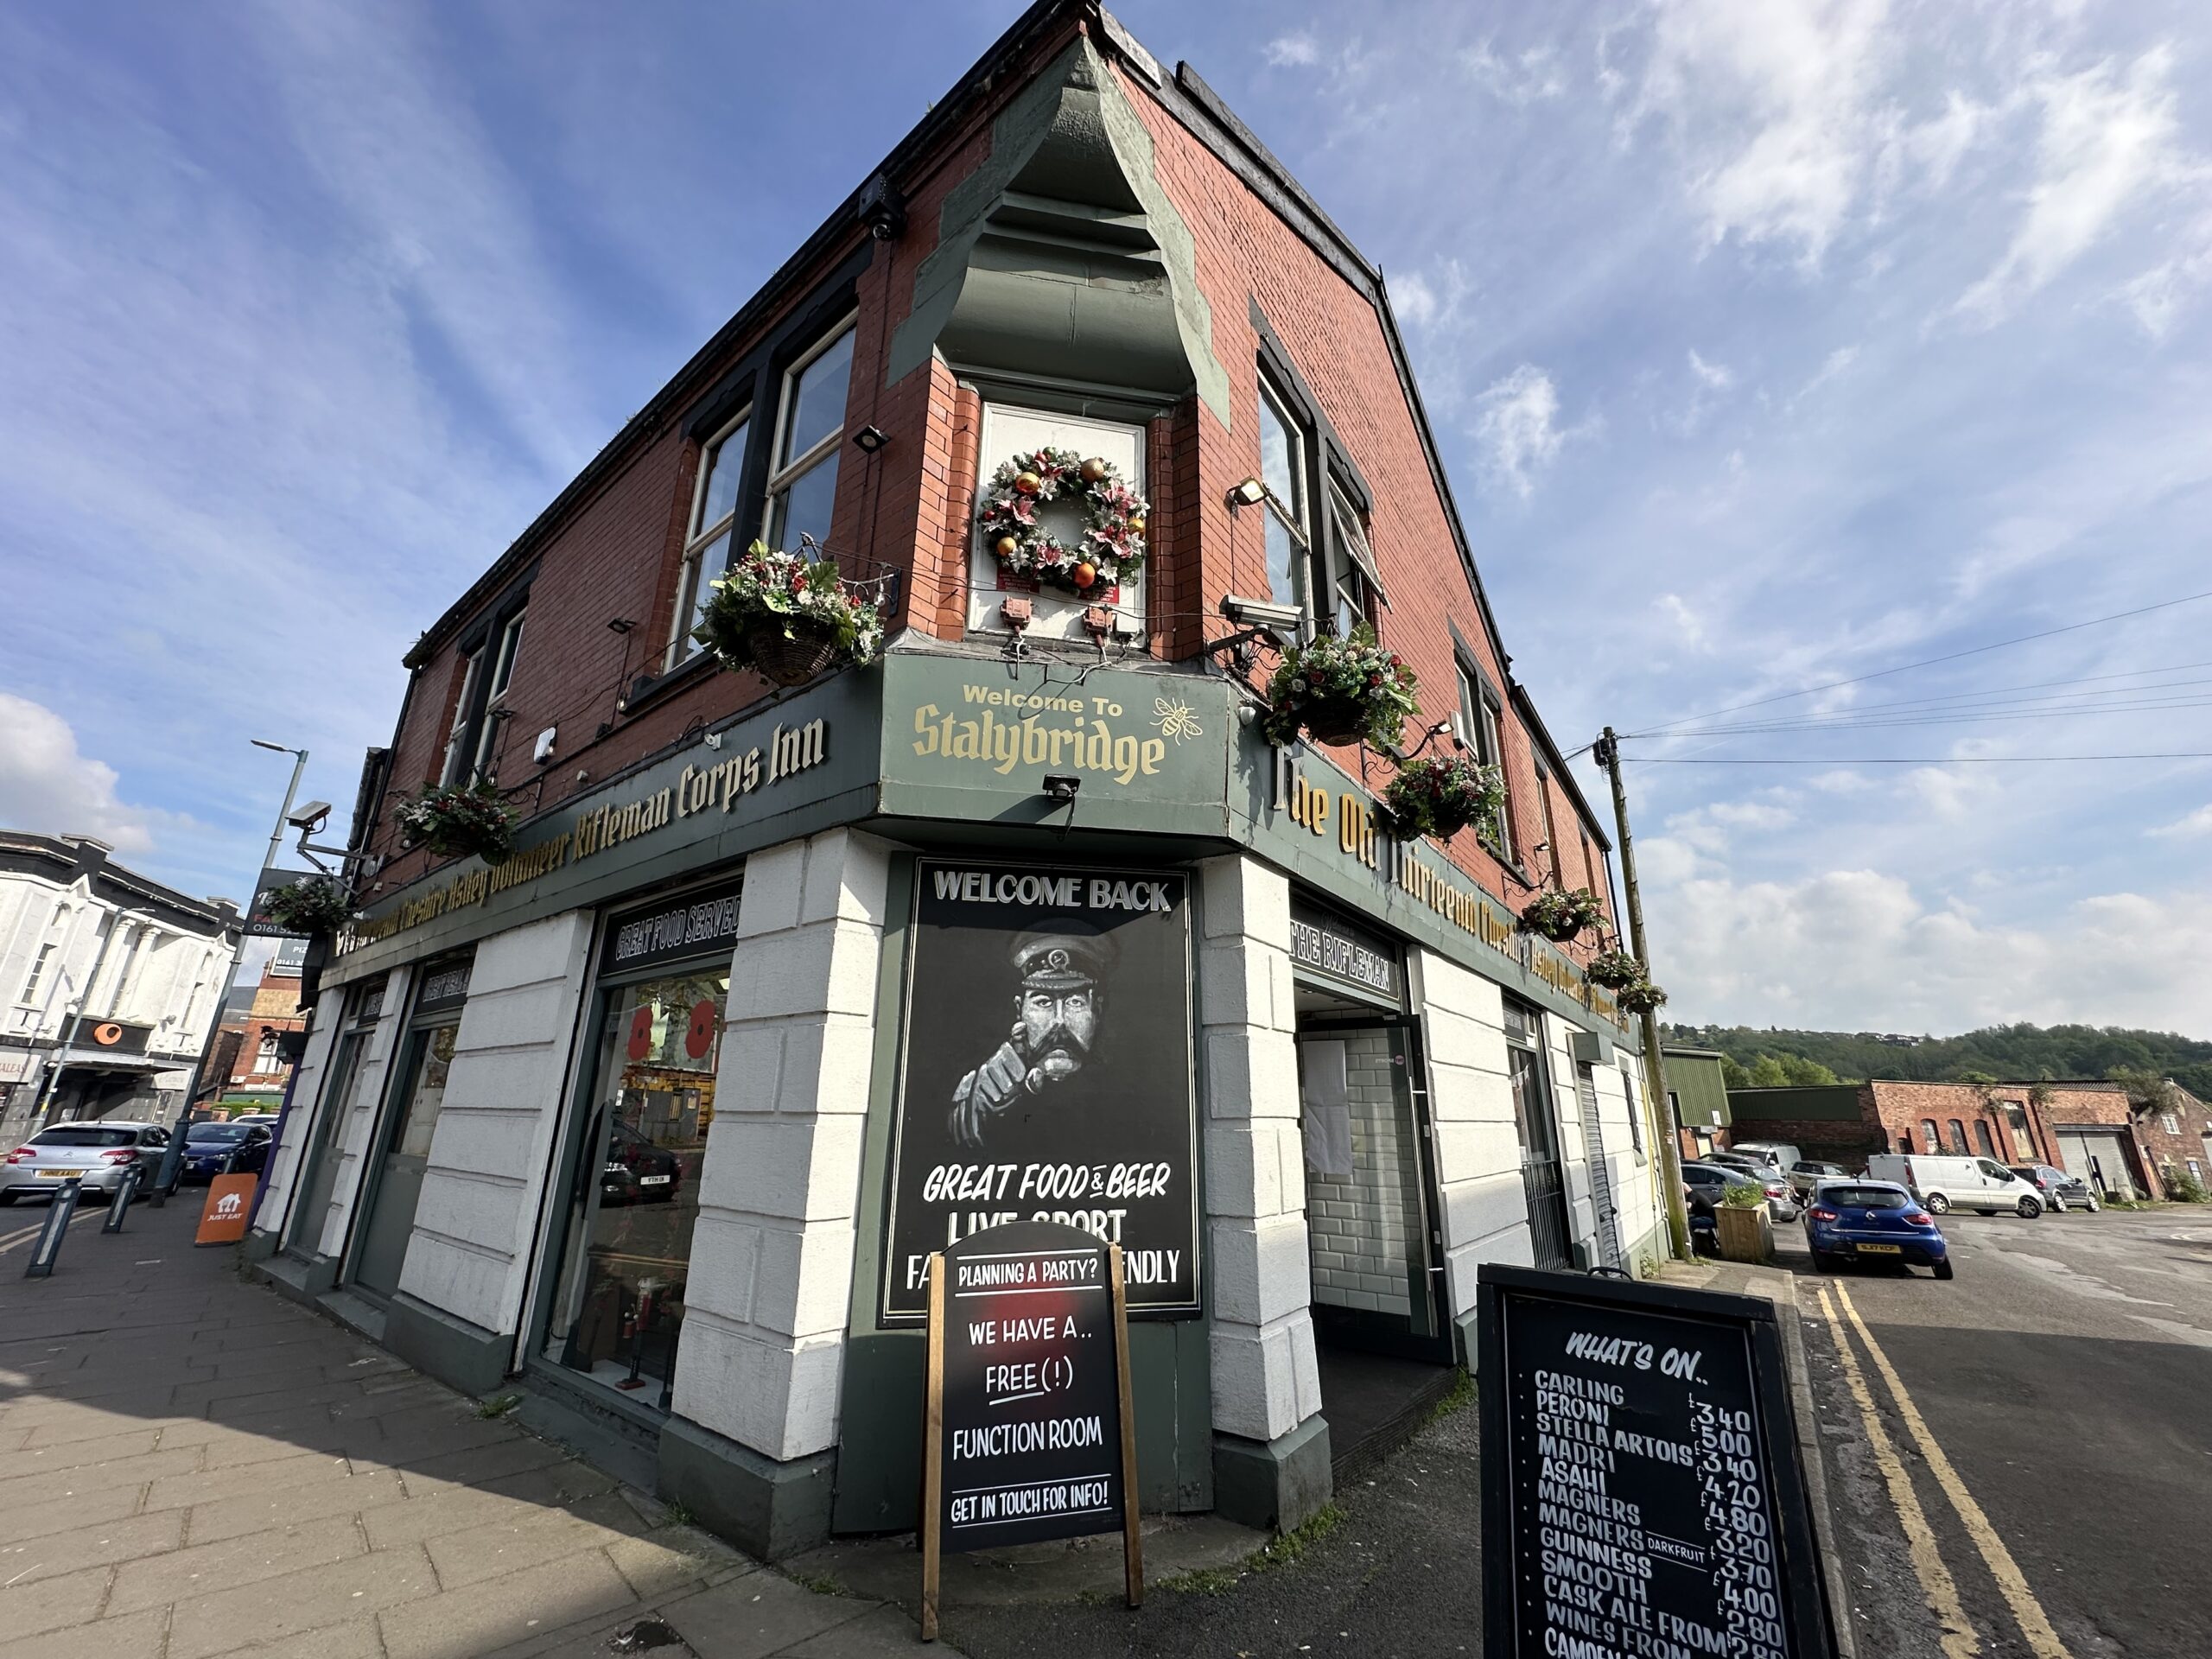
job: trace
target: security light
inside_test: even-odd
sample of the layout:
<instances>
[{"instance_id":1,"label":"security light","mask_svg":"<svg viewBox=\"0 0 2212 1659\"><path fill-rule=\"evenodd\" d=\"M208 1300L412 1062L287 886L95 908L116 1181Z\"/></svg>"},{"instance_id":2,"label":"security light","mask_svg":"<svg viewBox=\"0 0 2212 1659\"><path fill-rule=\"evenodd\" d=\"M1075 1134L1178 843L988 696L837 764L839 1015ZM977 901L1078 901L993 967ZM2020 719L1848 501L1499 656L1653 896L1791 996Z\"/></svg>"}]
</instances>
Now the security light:
<instances>
[{"instance_id":1,"label":"security light","mask_svg":"<svg viewBox=\"0 0 2212 1659\"><path fill-rule=\"evenodd\" d=\"M873 454L882 449L888 442L887 435L873 424L867 424L855 433L851 442L864 453Z\"/></svg>"},{"instance_id":2,"label":"security light","mask_svg":"<svg viewBox=\"0 0 2212 1659\"><path fill-rule=\"evenodd\" d=\"M1267 499L1269 493L1267 485L1257 477L1248 477L1228 492L1228 505L1232 508L1261 505Z\"/></svg>"},{"instance_id":3,"label":"security light","mask_svg":"<svg viewBox=\"0 0 2212 1659\"><path fill-rule=\"evenodd\" d=\"M1049 799L1060 804L1071 804L1076 798L1080 790L1082 780L1077 775L1047 775L1043 780L1043 792Z\"/></svg>"}]
</instances>

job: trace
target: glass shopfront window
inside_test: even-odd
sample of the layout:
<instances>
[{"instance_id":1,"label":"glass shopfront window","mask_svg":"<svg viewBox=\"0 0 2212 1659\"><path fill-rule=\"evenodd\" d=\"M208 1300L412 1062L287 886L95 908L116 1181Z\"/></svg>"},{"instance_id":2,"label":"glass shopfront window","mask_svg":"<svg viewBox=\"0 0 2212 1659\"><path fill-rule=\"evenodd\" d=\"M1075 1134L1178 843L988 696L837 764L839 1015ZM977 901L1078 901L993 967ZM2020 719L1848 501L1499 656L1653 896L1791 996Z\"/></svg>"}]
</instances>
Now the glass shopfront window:
<instances>
[{"instance_id":1,"label":"glass shopfront window","mask_svg":"<svg viewBox=\"0 0 2212 1659\"><path fill-rule=\"evenodd\" d=\"M734 889L611 925L605 950L593 1081L580 1116L574 1171L556 1236L558 1267L543 1353L543 1359L660 1409L667 1409L684 1312L688 1265L709 1128L711 1125L737 903ZM606 985L609 974L626 972L639 976ZM661 963L671 953L690 962Z\"/></svg>"}]
</instances>

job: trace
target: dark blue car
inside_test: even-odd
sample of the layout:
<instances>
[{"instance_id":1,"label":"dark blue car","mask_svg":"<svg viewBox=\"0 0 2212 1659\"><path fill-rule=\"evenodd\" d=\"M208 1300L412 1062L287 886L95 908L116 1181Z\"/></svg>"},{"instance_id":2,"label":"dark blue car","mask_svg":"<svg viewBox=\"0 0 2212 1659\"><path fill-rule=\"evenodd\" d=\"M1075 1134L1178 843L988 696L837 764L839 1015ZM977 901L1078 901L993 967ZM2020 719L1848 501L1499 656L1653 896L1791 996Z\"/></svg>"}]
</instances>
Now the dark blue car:
<instances>
[{"instance_id":1,"label":"dark blue car","mask_svg":"<svg viewBox=\"0 0 2212 1659\"><path fill-rule=\"evenodd\" d=\"M1948 1280L1955 1276L1944 1236L1917 1198L1902 1185L1883 1181L1829 1181L1819 1185L1804 1215L1808 1242L1817 1270L1832 1271L1847 1260L1886 1262L1930 1268L1936 1278Z\"/></svg>"},{"instance_id":2,"label":"dark blue car","mask_svg":"<svg viewBox=\"0 0 2212 1659\"><path fill-rule=\"evenodd\" d=\"M263 1169L271 1141L270 1131L260 1125L210 1121L193 1124L188 1128L180 1174L185 1183L211 1182L219 1174L258 1173Z\"/></svg>"}]
</instances>

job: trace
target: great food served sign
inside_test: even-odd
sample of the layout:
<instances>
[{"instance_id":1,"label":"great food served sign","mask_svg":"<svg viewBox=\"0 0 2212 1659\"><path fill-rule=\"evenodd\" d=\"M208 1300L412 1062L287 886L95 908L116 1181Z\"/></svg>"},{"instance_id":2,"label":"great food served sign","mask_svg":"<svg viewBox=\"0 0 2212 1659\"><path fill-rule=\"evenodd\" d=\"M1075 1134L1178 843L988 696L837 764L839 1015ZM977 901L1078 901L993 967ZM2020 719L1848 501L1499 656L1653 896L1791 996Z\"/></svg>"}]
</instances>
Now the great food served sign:
<instances>
[{"instance_id":1,"label":"great food served sign","mask_svg":"<svg viewBox=\"0 0 2212 1659\"><path fill-rule=\"evenodd\" d=\"M1191 1314L1199 1310L1186 874L1078 866L1021 865L964 861L921 861L908 968L908 996L891 1160L891 1212L886 1233L881 1315L886 1323L917 1321L925 1314L928 1257L969 1234L1010 1221L1058 1221L1124 1248L1133 1313Z\"/></svg>"}]
</instances>

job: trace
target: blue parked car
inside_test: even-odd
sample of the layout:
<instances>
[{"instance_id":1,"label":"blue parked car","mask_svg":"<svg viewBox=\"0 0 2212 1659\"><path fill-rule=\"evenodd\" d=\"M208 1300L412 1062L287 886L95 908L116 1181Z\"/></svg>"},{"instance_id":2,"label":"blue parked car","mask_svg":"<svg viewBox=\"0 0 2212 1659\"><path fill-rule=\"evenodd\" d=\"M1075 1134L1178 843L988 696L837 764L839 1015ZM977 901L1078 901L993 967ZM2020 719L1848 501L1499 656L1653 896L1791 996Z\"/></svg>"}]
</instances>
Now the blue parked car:
<instances>
[{"instance_id":1,"label":"blue parked car","mask_svg":"<svg viewBox=\"0 0 2212 1659\"><path fill-rule=\"evenodd\" d=\"M1832 1271L1846 1260L1885 1261L1931 1268L1936 1279L1949 1280L1955 1275L1945 1237L1917 1198L1903 1185L1887 1182L1829 1180L1819 1185L1804 1216L1808 1243L1817 1270Z\"/></svg>"},{"instance_id":2,"label":"blue parked car","mask_svg":"<svg viewBox=\"0 0 2212 1659\"><path fill-rule=\"evenodd\" d=\"M187 1131L180 1173L181 1181L190 1184L211 1182L217 1175L227 1173L259 1173L264 1167L272 1141L270 1130L256 1123L209 1122L191 1124Z\"/></svg>"}]
</instances>

